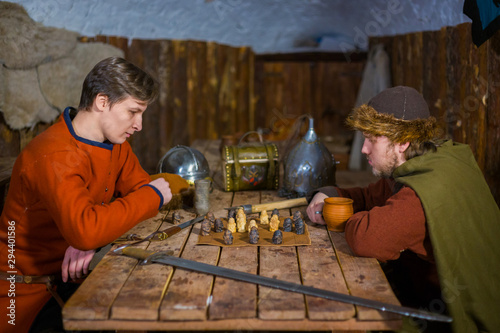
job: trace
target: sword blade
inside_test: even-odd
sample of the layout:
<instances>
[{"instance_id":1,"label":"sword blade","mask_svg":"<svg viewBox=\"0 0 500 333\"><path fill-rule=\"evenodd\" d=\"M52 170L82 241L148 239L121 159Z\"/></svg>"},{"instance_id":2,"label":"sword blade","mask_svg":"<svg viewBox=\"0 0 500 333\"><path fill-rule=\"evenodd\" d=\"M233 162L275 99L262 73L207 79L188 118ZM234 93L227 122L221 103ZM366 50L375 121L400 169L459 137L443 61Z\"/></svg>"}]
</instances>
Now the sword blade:
<instances>
[{"instance_id":1,"label":"sword blade","mask_svg":"<svg viewBox=\"0 0 500 333\"><path fill-rule=\"evenodd\" d=\"M204 216L199 216L195 218L186 222L182 223L176 226L179 227L181 229L183 229L187 227L203 220L204 218ZM165 231L169 229L171 228L167 228Z\"/></svg>"},{"instance_id":2,"label":"sword blade","mask_svg":"<svg viewBox=\"0 0 500 333\"><path fill-rule=\"evenodd\" d=\"M427 320L446 322L451 322L452 318L444 315L382 302L367 299L312 287L257 275L251 274L230 269L198 262L181 258L170 256L160 252L154 253L139 249L124 249L123 254L131 256L140 259L144 259L148 262L164 264L180 268L246 282L264 286L323 298L366 307L388 312L399 314L405 316L419 318ZM126 250L134 250L134 253L129 252Z\"/></svg>"},{"instance_id":3,"label":"sword blade","mask_svg":"<svg viewBox=\"0 0 500 333\"><path fill-rule=\"evenodd\" d=\"M125 248L134 245L136 245L145 241L152 241L156 240L159 241L164 240L173 235L179 232L183 229L203 220L205 216L198 216L198 217L178 225L167 228L161 231L156 231L152 233L144 238L134 238L134 242L123 245L114 250L114 252L118 253ZM116 244L120 244L124 242L123 240L119 239L112 243Z\"/></svg>"}]
</instances>

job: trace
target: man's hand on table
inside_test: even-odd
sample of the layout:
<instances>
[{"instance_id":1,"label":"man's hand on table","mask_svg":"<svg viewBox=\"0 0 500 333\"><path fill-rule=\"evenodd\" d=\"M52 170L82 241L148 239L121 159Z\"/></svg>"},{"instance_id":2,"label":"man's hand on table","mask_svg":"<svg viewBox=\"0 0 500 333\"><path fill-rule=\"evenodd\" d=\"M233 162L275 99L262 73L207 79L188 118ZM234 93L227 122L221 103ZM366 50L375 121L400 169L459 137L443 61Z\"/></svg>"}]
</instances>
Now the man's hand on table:
<instances>
[{"instance_id":1,"label":"man's hand on table","mask_svg":"<svg viewBox=\"0 0 500 333\"><path fill-rule=\"evenodd\" d=\"M80 278L89 273L88 272L89 265L95 253L95 250L83 251L76 249L71 246L69 246L66 251L62 265L62 278L63 282L67 282L69 277L73 280L77 278Z\"/></svg>"},{"instance_id":2,"label":"man's hand on table","mask_svg":"<svg viewBox=\"0 0 500 333\"><path fill-rule=\"evenodd\" d=\"M164 205L165 205L171 201L172 197L172 193L168 182L163 178L158 178L148 183L158 189L161 193L163 197L164 201Z\"/></svg>"},{"instance_id":3,"label":"man's hand on table","mask_svg":"<svg viewBox=\"0 0 500 333\"><path fill-rule=\"evenodd\" d=\"M329 197L323 193L319 192L315 194L313 198L310 202L308 206L306 211L309 218L311 222L319 224L325 225L326 223L323 218L322 214L324 203L324 199Z\"/></svg>"}]
</instances>

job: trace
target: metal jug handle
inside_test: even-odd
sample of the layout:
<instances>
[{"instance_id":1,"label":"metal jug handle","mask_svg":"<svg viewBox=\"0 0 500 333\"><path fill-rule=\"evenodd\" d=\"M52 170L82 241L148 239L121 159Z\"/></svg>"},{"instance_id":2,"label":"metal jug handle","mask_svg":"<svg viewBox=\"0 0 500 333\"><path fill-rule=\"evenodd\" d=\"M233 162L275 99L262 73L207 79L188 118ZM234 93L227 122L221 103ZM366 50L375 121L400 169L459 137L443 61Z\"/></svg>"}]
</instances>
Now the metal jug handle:
<instances>
[{"instance_id":1,"label":"metal jug handle","mask_svg":"<svg viewBox=\"0 0 500 333\"><path fill-rule=\"evenodd\" d=\"M257 134L259 138L261 144L262 142L263 144L263 139L261 133L260 133L256 131L248 131L250 132L246 132L240 139L238 143L238 145L240 145L245 137L251 134Z\"/></svg>"}]
</instances>

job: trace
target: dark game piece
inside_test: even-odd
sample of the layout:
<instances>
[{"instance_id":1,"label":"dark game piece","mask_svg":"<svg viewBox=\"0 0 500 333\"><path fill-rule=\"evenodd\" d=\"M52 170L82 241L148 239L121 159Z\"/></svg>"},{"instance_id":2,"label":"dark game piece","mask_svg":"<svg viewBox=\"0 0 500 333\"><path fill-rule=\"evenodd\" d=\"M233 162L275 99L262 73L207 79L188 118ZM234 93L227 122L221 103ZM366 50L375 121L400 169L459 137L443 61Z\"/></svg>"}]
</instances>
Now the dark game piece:
<instances>
[{"instance_id":1,"label":"dark game piece","mask_svg":"<svg viewBox=\"0 0 500 333\"><path fill-rule=\"evenodd\" d=\"M233 236L231 231L230 230L226 230L224 233L223 239L224 239L226 245L232 245L233 243Z\"/></svg>"},{"instance_id":2,"label":"dark game piece","mask_svg":"<svg viewBox=\"0 0 500 333\"><path fill-rule=\"evenodd\" d=\"M221 219L220 218L216 218L214 224L214 231L217 233L223 232L224 228L224 225Z\"/></svg>"},{"instance_id":3,"label":"dark game piece","mask_svg":"<svg viewBox=\"0 0 500 333\"><path fill-rule=\"evenodd\" d=\"M172 216L172 221L174 225L175 223L175 225L180 223L181 221L181 216L179 212L174 212Z\"/></svg>"},{"instance_id":4,"label":"dark game piece","mask_svg":"<svg viewBox=\"0 0 500 333\"><path fill-rule=\"evenodd\" d=\"M277 244L282 244L283 240L283 235L281 231L282 230L276 230L273 235L272 240L273 244L279 245Z\"/></svg>"},{"instance_id":5,"label":"dark game piece","mask_svg":"<svg viewBox=\"0 0 500 333\"><path fill-rule=\"evenodd\" d=\"M279 213L278 209L274 208L276 209L273 209L271 216L271 219L273 215L277 215L279 218Z\"/></svg>"},{"instance_id":6,"label":"dark game piece","mask_svg":"<svg viewBox=\"0 0 500 333\"><path fill-rule=\"evenodd\" d=\"M259 240L259 235L258 228L253 226L249 233L249 242L252 244L257 244Z\"/></svg>"},{"instance_id":7,"label":"dark game piece","mask_svg":"<svg viewBox=\"0 0 500 333\"><path fill-rule=\"evenodd\" d=\"M205 217L207 219L210 221L212 227L214 226L215 218L214 214L212 212L208 212Z\"/></svg>"},{"instance_id":8,"label":"dark game piece","mask_svg":"<svg viewBox=\"0 0 500 333\"><path fill-rule=\"evenodd\" d=\"M228 221L229 219L230 218L234 218L236 221L236 209L230 209L228 212Z\"/></svg>"},{"instance_id":9,"label":"dark game piece","mask_svg":"<svg viewBox=\"0 0 500 333\"><path fill-rule=\"evenodd\" d=\"M299 219L295 220L295 233L299 235L304 234L305 227L302 218L297 218Z\"/></svg>"},{"instance_id":10,"label":"dark game piece","mask_svg":"<svg viewBox=\"0 0 500 333\"><path fill-rule=\"evenodd\" d=\"M210 234L211 228L211 224L210 220L209 220L205 218L201 223L201 235L204 236L208 236Z\"/></svg>"},{"instance_id":11,"label":"dark game piece","mask_svg":"<svg viewBox=\"0 0 500 333\"><path fill-rule=\"evenodd\" d=\"M295 211L293 214L293 219L294 221L298 219L299 218L303 219L303 216L301 211Z\"/></svg>"},{"instance_id":12,"label":"dark game piece","mask_svg":"<svg viewBox=\"0 0 500 333\"><path fill-rule=\"evenodd\" d=\"M287 232L291 232L292 230L292 222L291 218L287 218L284 220L283 227L283 231Z\"/></svg>"}]
</instances>

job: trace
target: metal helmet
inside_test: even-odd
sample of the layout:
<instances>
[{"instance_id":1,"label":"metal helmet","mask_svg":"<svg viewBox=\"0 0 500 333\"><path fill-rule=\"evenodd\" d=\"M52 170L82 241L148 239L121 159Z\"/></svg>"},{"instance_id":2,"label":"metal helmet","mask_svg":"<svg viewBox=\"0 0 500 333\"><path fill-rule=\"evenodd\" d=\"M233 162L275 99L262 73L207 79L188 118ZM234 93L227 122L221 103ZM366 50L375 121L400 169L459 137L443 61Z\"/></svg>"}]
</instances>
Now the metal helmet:
<instances>
[{"instance_id":1,"label":"metal helmet","mask_svg":"<svg viewBox=\"0 0 500 333\"><path fill-rule=\"evenodd\" d=\"M181 145L177 145L168 151L159 161L157 169L158 173L166 173L177 174L189 182L192 186L195 180L209 178L210 176L210 169L207 160L201 152L193 148Z\"/></svg>"},{"instance_id":2,"label":"metal helmet","mask_svg":"<svg viewBox=\"0 0 500 333\"><path fill-rule=\"evenodd\" d=\"M331 185L335 185L336 162L333 156L319 139L314 130L313 123L313 118L309 117L309 128L307 132L300 142L293 147L284 159L284 172L283 185L279 192L279 196L296 197L304 197L310 191L323 186Z\"/></svg>"}]
</instances>

